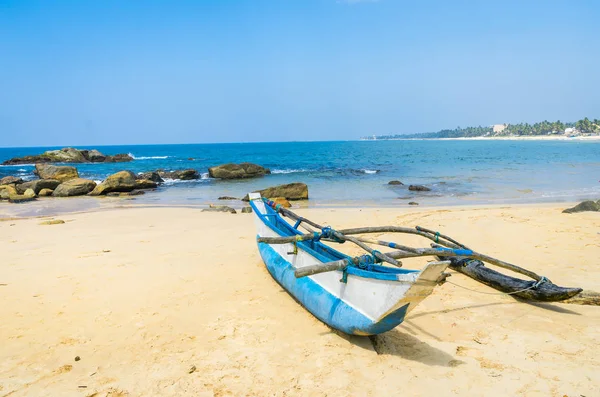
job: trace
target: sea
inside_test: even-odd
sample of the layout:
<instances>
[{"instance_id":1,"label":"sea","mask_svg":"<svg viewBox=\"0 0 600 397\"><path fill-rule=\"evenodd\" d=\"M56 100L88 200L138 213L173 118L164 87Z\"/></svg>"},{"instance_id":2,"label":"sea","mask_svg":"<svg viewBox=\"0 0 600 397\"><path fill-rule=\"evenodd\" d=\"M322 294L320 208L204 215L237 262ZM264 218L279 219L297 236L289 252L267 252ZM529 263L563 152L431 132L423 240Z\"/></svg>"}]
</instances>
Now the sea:
<instances>
[{"instance_id":1,"label":"sea","mask_svg":"<svg viewBox=\"0 0 600 397\"><path fill-rule=\"evenodd\" d=\"M126 169L136 173L157 170L196 169L202 178L192 181L167 181L157 190L135 198L135 204L156 205L205 206L213 203L228 204L217 200L219 196L243 197L246 193L271 186L300 181L308 185L310 200L303 205L328 207L343 206L357 207L368 206L400 207L412 202L428 206L554 202L569 202L587 199L600 199L600 141L562 140L558 141L444 140L394 140L390 141L358 141L152 145L76 147L80 149L97 149L106 154L129 153L135 159L128 163L110 163L76 164L81 177L101 181L110 174ZM269 168L272 174L255 179L228 181L209 178L208 167L230 162L252 162ZM10 158L42 153L59 147L38 147L34 148L0 148L0 162ZM33 165L0 166L0 177L11 175L27 179L34 179ZM430 187L428 192L409 191L410 184ZM391 180L400 180L405 185L388 185ZM94 206L98 199L88 198L87 205ZM242 203L230 203L239 207Z\"/></svg>"}]
</instances>

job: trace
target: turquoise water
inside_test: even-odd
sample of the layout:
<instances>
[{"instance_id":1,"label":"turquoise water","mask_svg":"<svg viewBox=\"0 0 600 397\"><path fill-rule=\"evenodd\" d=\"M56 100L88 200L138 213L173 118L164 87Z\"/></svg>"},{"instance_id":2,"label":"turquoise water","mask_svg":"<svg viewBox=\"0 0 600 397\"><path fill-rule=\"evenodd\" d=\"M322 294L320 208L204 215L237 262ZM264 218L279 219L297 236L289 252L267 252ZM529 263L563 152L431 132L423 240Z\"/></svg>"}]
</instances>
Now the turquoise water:
<instances>
[{"instance_id":1,"label":"turquoise water","mask_svg":"<svg viewBox=\"0 0 600 397\"><path fill-rule=\"evenodd\" d=\"M136 203L161 204L202 205L216 201L217 196L226 195L240 197L250 191L274 185L292 182L308 183L311 200L309 205L382 205L389 206L406 205L410 201L416 201L423 205L486 204L521 202L558 202L600 197L600 141L494 141L401 140L393 141L306 142L166 145L112 146L96 147L105 154L130 153L136 158L132 163L104 164L76 164L82 177L100 181L110 174L123 169L139 172L160 169L170 170L192 168L202 173L202 179L195 181L169 181L156 192L136 198ZM244 161L253 162L270 168L273 174L259 179L236 181L219 181L208 178L207 167L223 163ZM10 175L33 178L33 165L0 166L0 177ZM13 157L39 153L53 148L2 148L0 152L0 161ZM431 192L409 192L407 186L393 187L386 183L395 178L406 184L422 184L432 188Z\"/></svg>"}]
</instances>

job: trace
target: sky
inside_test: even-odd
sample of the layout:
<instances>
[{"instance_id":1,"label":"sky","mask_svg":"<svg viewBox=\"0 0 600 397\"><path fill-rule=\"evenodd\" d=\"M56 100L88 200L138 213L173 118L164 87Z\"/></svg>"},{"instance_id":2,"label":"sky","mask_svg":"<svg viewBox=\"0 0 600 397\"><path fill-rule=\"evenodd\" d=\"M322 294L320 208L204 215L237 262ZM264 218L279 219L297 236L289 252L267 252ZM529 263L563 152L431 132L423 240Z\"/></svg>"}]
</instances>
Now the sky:
<instances>
[{"instance_id":1,"label":"sky","mask_svg":"<svg viewBox=\"0 0 600 397\"><path fill-rule=\"evenodd\" d=\"M600 1L510 0L469 1L327 0L66 1L0 0L0 147L37 146L238 142L315 140L351 140L367 135L430 132L446 128L548 120L574 121L584 117L600 118Z\"/></svg>"}]
</instances>

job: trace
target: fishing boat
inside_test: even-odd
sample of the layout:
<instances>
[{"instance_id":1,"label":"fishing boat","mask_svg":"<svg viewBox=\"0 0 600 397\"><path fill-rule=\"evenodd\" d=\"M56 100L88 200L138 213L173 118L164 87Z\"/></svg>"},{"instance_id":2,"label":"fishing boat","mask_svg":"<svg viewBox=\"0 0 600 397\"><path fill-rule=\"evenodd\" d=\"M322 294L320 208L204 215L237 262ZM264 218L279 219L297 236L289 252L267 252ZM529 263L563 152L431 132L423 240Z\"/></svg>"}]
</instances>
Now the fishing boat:
<instances>
[{"instance_id":1,"label":"fishing boat","mask_svg":"<svg viewBox=\"0 0 600 397\"><path fill-rule=\"evenodd\" d=\"M356 266L344 266L344 263L353 263L353 258L329 247L316 239L279 244L258 243L259 252L269 272L277 282L314 316L331 327L348 334L359 335L372 335L386 332L402 323L406 315L433 291L449 262L445 261L435 261L428 264L420 271L386 267L376 264L376 260L366 257ZM274 207L263 201L259 193L250 193L250 204L254 213L258 237L295 237L303 234L296 225L291 225L283 219ZM327 264L341 264L339 270L310 274L314 269Z\"/></svg>"},{"instance_id":2,"label":"fishing boat","mask_svg":"<svg viewBox=\"0 0 600 397\"><path fill-rule=\"evenodd\" d=\"M496 289L501 293L528 300L554 302L570 299L582 292L582 288L568 288L557 286L545 277L513 264L476 252L448 236L419 226L412 228L396 226L370 227L335 230L302 217L272 201L261 197L260 193L250 193L249 197L256 223L258 250L271 276L307 310L330 327L351 335L375 335L391 330L403 322L406 315L431 294L436 286L445 282L448 274L444 272L448 267ZM405 233L421 236L433 242L429 248L415 248L391 242L355 236L369 233ZM368 253L361 256L351 257L323 243L354 243ZM428 263L420 270L403 269L400 259L430 256L437 259ZM525 275L532 280L522 280L499 273L484 266L483 262ZM396 250L384 253L374 249L369 245L377 245L391 248ZM284 216L296 222L292 225L285 220ZM382 266L383 261L392 266ZM308 233L300 231L299 227L305 229Z\"/></svg>"}]
</instances>

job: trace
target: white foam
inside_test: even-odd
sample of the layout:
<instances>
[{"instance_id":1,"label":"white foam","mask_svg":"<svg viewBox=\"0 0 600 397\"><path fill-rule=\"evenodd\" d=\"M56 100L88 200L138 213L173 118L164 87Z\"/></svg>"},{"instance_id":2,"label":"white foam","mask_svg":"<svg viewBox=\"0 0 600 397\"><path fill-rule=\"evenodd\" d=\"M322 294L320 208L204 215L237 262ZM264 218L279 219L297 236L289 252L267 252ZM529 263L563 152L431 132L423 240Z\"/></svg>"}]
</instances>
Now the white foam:
<instances>
[{"instance_id":1,"label":"white foam","mask_svg":"<svg viewBox=\"0 0 600 397\"><path fill-rule=\"evenodd\" d=\"M274 169L270 171L273 174L282 174L297 173L306 172L309 170L303 169Z\"/></svg>"},{"instance_id":2,"label":"white foam","mask_svg":"<svg viewBox=\"0 0 600 397\"><path fill-rule=\"evenodd\" d=\"M170 157L171 156L143 156L137 157L131 153L127 153L135 160L142 160L161 159L166 159Z\"/></svg>"},{"instance_id":3,"label":"white foam","mask_svg":"<svg viewBox=\"0 0 600 397\"><path fill-rule=\"evenodd\" d=\"M379 170L373 170L365 169L360 170L366 174L375 174L379 172Z\"/></svg>"}]
</instances>

